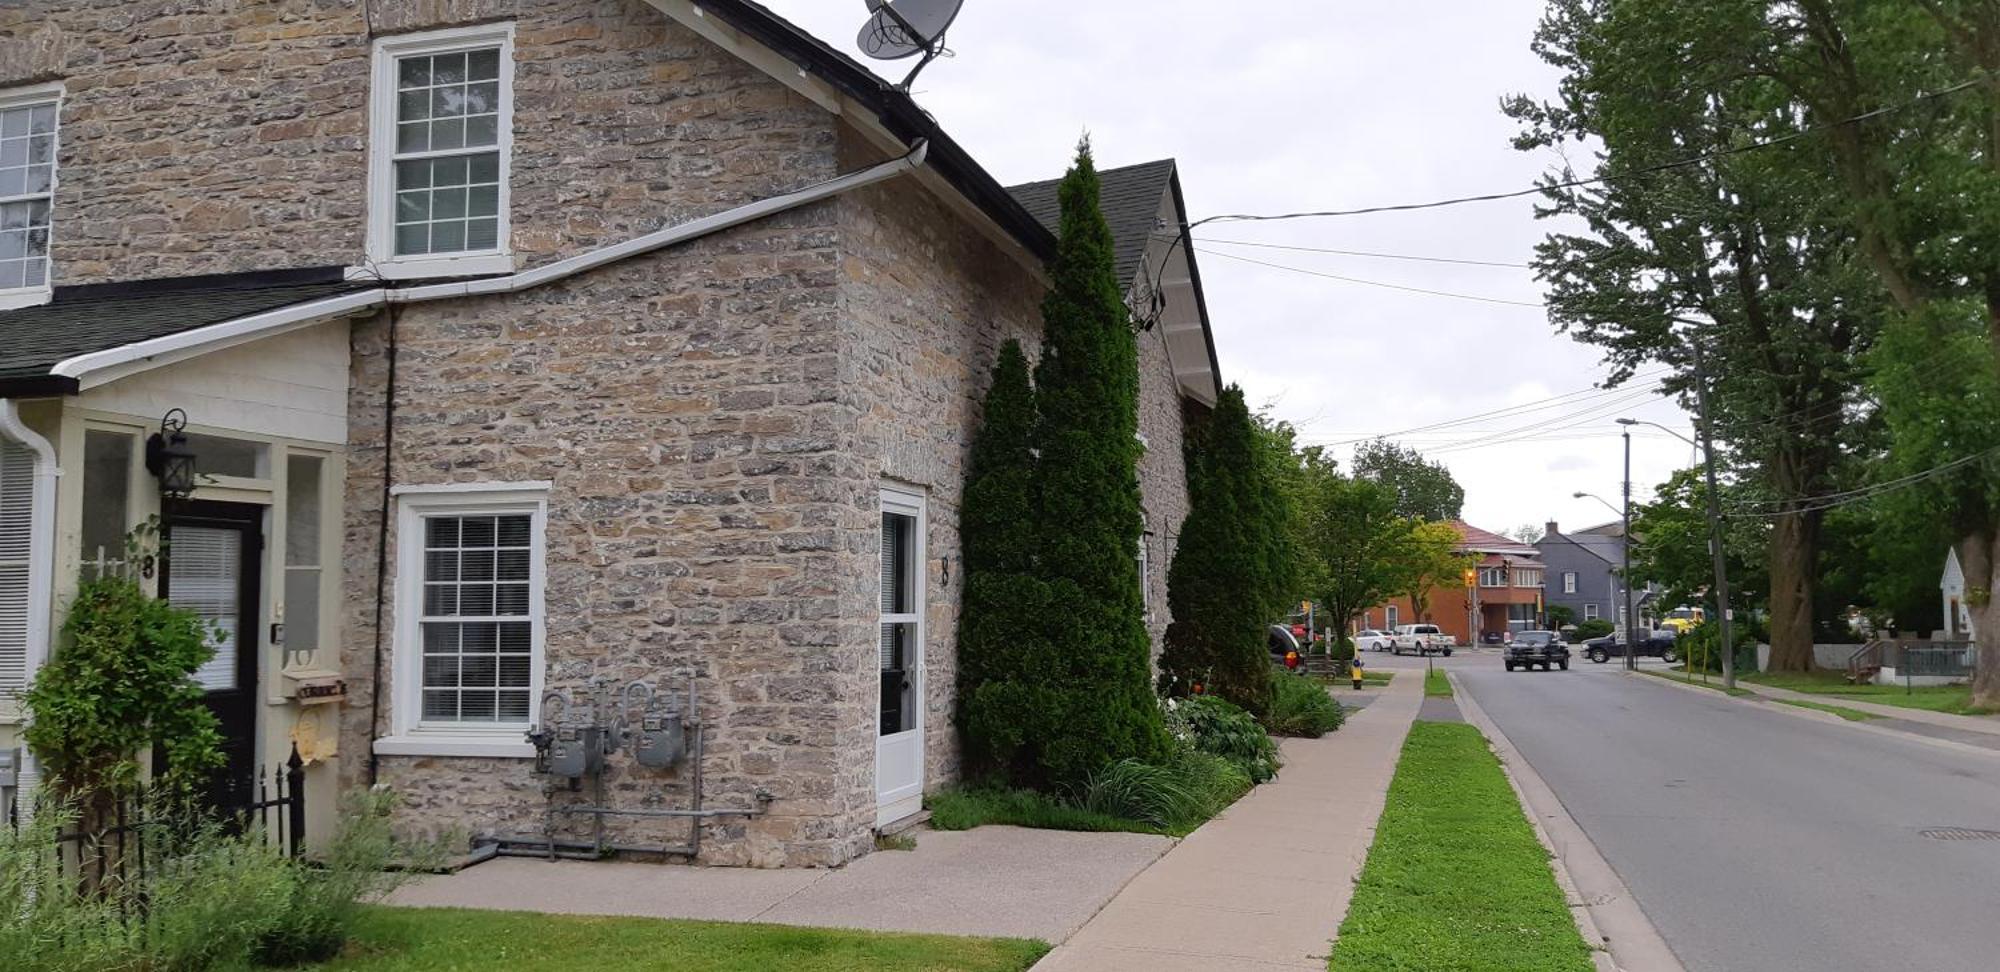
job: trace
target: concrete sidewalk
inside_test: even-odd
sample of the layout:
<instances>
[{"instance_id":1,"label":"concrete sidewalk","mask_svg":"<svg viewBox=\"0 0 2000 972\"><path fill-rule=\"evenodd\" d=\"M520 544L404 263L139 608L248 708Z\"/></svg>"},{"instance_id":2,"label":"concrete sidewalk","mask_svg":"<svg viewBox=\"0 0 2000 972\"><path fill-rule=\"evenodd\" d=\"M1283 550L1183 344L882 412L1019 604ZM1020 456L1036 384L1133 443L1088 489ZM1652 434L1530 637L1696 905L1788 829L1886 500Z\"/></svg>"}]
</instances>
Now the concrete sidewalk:
<instances>
[{"instance_id":1,"label":"concrete sidewalk","mask_svg":"<svg viewBox=\"0 0 2000 972\"><path fill-rule=\"evenodd\" d=\"M1122 833L1079 833L990 826L964 832L919 832L914 851L879 851L837 870L761 870L610 861L586 862L501 857L454 874L428 878L393 893L388 904L727 921L1036 939L1057 943L1069 937L1135 876L1175 843L1169 837Z\"/></svg>"},{"instance_id":2,"label":"concrete sidewalk","mask_svg":"<svg viewBox=\"0 0 2000 972\"><path fill-rule=\"evenodd\" d=\"M1296 739L1283 742L1285 765L1276 781L1262 786L1198 830L1137 877L1076 934L1034 968L1038 972L1192 972L1325 969L1331 941L1351 900L1354 881L1365 861L1403 743L1422 701L1422 679L1401 674L1339 731L1317 740Z\"/></svg>"}]
</instances>

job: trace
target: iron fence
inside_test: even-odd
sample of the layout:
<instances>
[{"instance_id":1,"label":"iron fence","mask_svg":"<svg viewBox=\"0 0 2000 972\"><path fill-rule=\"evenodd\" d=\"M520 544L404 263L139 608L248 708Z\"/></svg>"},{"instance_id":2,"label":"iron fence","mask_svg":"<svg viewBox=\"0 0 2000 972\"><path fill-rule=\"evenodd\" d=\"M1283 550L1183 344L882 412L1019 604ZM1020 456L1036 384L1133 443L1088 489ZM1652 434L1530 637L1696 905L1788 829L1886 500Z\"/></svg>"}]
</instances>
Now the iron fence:
<instances>
[{"instance_id":1,"label":"iron fence","mask_svg":"<svg viewBox=\"0 0 2000 972\"><path fill-rule=\"evenodd\" d=\"M1969 644L1949 647L1905 648L1897 674L1910 677L1938 677L1969 678L1974 672L1976 652Z\"/></svg>"}]
</instances>

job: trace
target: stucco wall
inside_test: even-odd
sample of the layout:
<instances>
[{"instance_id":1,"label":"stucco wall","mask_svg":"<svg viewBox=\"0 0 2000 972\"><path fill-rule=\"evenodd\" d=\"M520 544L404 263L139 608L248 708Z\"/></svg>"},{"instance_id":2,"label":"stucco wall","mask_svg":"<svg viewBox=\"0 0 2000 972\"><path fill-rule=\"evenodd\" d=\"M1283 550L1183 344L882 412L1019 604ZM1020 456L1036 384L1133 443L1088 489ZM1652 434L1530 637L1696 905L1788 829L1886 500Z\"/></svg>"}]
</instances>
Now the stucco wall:
<instances>
[{"instance_id":1,"label":"stucco wall","mask_svg":"<svg viewBox=\"0 0 2000 972\"><path fill-rule=\"evenodd\" d=\"M370 50L374 36L501 20L517 25L511 235L520 264L534 265L788 189L829 152L833 135L816 107L637 0L287 0L106 3L101 0L39 0L24 6L0 6L0 87L55 80L64 82L53 248L57 284L363 262Z\"/></svg>"}]
</instances>

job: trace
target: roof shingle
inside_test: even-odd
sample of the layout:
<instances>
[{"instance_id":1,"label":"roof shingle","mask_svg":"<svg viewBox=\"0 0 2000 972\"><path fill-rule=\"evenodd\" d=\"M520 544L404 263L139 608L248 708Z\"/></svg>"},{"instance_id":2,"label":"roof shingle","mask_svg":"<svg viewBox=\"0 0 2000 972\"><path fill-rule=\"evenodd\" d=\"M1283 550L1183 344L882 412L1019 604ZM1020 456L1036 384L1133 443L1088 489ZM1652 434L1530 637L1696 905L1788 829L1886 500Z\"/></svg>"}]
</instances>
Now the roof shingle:
<instances>
[{"instance_id":1,"label":"roof shingle","mask_svg":"<svg viewBox=\"0 0 2000 972\"><path fill-rule=\"evenodd\" d=\"M1165 159L1101 171L1100 206L1113 235L1117 271L1121 284L1129 285L1136 277L1151 237L1158 228L1161 205L1171 185L1176 166L1175 159ZM1058 233L1060 217L1059 188L1062 180L1053 179L1008 187L1008 192L1051 233Z\"/></svg>"}]
</instances>

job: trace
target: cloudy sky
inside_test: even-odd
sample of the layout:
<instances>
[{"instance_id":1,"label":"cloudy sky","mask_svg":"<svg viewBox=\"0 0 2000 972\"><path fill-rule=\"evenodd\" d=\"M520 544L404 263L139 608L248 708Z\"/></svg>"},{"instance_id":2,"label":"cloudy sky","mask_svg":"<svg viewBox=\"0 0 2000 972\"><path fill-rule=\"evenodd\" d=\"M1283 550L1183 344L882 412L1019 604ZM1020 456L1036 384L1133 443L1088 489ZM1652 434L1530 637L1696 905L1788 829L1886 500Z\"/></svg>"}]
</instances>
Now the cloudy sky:
<instances>
[{"instance_id":1,"label":"cloudy sky","mask_svg":"<svg viewBox=\"0 0 2000 972\"><path fill-rule=\"evenodd\" d=\"M1510 92L1550 93L1556 76L1527 49L1542 6L1538 0L1432 0L1395 4L1278 0L1255 5L1186 0L970 0L948 38L956 56L933 63L915 85L917 99L1000 180L1008 184L1059 176L1079 135L1090 132L1101 168L1176 157L1192 217L1366 207L1525 188L1557 158L1513 151L1498 100ZM1611 518L1605 507L1571 493L1588 490L1617 503L1622 455L1614 418L1627 415L1690 432L1688 417L1638 384L1609 394L1593 389L1606 373L1595 350L1555 333L1538 307L1539 288L1524 264L1549 225L1535 221L1529 199L1412 213L1202 227L1197 243L1223 374L1315 442L1337 444L1386 433L1448 464L1467 491L1466 519L1496 532L1551 519L1575 528ZM864 0L765 0L773 9L852 54L867 9ZM1688 445L1648 429L1633 439L1636 494L1694 458ZM1502 267L1317 252L1329 249L1497 263ZM875 63L880 72L900 79L910 62ZM1395 287L1452 292L1489 301L1416 294Z\"/></svg>"}]
</instances>

